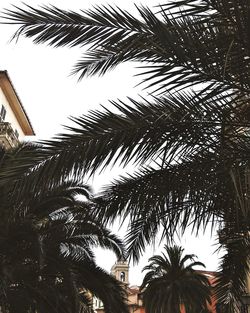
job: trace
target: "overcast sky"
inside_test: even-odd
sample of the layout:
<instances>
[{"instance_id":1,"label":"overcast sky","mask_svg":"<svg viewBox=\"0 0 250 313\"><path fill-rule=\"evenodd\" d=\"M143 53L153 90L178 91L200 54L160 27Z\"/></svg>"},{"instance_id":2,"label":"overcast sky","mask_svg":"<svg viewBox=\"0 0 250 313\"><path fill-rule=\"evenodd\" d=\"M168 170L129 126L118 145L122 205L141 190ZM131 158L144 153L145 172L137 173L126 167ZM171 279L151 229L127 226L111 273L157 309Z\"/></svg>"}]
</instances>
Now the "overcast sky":
<instances>
[{"instance_id":1,"label":"overcast sky","mask_svg":"<svg viewBox=\"0 0 250 313\"><path fill-rule=\"evenodd\" d=\"M68 117L86 114L89 110L98 108L102 104L108 106L108 99L123 99L127 96L136 97L140 94L146 95L140 88L135 86L140 80L134 76L138 71L130 64L123 64L113 71L100 78L94 77L77 82L77 77L69 76L72 66L81 56L84 51L78 48L60 48L54 49L44 45L34 45L31 40L22 38L17 42L9 42L11 37L16 30L15 26L0 25L0 70L8 70L10 76L25 108L29 116L38 138L48 138L64 130L62 126L69 124ZM34 6L51 4L66 9L77 10L89 8L96 4L115 4L136 14L134 3L147 5L151 8L160 2L156 0L133 1L116 0L111 2L107 1L75 0L66 1L60 0L23 0L28 4ZM181 239L181 243L186 249L186 253L195 253L206 265L208 270L216 270L219 255L213 254L215 250L214 240L210 238L210 232L197 238L188 235ZM149 249L138 266L131 269L130 284L140 284L142 276L139 272L153 252L161 253L157 246L155 249ZM121 171L116 168L112 171L95 178L93 182L96 191ZM114 256L97 252L97 262L109 271L115 260ZM16 0L0 0L0 8L1 12L6 8L11 8L11 5L22 6L22 1Z\"/></svg>"}]
</instances>

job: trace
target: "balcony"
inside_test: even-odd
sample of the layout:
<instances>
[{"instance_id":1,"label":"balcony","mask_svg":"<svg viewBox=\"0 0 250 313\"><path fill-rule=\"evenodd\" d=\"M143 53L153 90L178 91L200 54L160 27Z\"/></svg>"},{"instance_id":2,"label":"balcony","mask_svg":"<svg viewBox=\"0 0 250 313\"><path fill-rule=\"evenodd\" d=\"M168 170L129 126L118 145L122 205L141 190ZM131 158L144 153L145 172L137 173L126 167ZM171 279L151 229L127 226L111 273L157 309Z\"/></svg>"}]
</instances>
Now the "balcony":
<instances>
[{"instance_id":1,"label":"balcony","mask_svg":"<svg viewBox=\"0 0 250 313\"><path fill-rule=\"evenodd\" d=\"M16 147L19 143L19 141L15 134L15 133L10 123L6 122L0 122L0 145L4 147L2 148L8 149Z\"/></svg>"}]
</instances>

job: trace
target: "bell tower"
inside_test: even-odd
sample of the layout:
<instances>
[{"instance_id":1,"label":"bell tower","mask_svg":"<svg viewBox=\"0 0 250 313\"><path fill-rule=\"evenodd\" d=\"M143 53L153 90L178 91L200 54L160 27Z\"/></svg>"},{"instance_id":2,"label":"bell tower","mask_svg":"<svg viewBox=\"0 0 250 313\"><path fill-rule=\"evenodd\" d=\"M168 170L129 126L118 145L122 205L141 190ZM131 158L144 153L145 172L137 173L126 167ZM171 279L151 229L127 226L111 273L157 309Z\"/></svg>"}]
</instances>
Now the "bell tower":
<instances>
[{"instance_id":1,"label":"bell tower","mask_svg":"<svg viewBox=\"0 0 250 313\"><path fill-rule=\"evenodd\" d=\"M127 261L118 261L112 266L111 270L111 274L116 277L116 279L127 285L129 284L129 266Z\"/></svg>"}]
</instances>

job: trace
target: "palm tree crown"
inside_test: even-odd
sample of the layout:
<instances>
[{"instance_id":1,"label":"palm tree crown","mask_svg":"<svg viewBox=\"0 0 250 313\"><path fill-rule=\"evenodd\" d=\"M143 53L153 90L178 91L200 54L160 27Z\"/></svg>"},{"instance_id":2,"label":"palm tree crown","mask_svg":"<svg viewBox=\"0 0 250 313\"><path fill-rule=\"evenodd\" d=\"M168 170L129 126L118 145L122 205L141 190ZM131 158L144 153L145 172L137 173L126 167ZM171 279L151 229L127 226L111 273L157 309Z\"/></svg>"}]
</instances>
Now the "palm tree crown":
<instances>
[{"instance_id":1,"label":"palm tree crown","mask_svg":"<svg viewBox=\"0 0 250 313\"><path fill-rule=\"evenodd\" d=\"M122 241L96 220L93 209L95 204L91 198L89 187L78 182L72 181L61 182L56 184L51 183L39 189L39 184L35 189L15 192L19 182L9 180L8 184L1 182L0 205L1 220L0 225L0 274L1 278L0 301L1 312L16 313L45 313L49 312L56 313L61 312L65 313L92 312L92 296L96 295L104 302L105 312L112 313L117 311L127 313L127 307L125 303L126 294L119 282L105 271L96 265L93 248L100 247L112 250L119 258L124 257L125 250ZM22 158L18 159L18 153L23 149L18 147L16 151L1 152L1 157L2 172L9 162L18 162L23 165Z\"/></svg>"},{"instance_id":2,"label":"palm tree crown","mask_svg":"<svg viewBox=\"0 0 250 313\"><path fill-rule=\"evenodd\" d=\"M183 248L176 246L171 247L165 246L166 254L156 255L149 259L150 263L143 270L147 272L144 278L141 288L143 291L143 299L147 313L171 313L179 313L185 308L185 313L194 312L205 312L209 303L211 302L211 288L207 277L203 274L193 269L194 266L204 266L203 263L194 261L195 255L183 255ZM185 264L189 262L188 266Z\"/></svg>"}]
</instances>

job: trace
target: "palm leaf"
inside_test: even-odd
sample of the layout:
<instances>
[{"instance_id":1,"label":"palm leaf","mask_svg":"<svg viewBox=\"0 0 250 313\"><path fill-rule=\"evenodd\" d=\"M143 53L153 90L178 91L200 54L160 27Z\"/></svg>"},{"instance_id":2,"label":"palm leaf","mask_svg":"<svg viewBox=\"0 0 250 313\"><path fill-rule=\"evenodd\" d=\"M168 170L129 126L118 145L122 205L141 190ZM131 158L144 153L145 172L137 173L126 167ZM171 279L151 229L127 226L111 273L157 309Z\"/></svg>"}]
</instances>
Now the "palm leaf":
<instances>
[{"instance_id":1,"label":"palm leaf","mask_svg":"<svg viewBox=\"0 0 250 313\"><path fill-rule=\"evenodd\" d=\"M249 4L245 0L243 6L239 6L233 1L227 5L219 1L208 3L203 1L195 6L192 1L179 1L176 5L170 4L166 7L172 12L168 13L163 9L159 14L159 18L152 11L145 7L137 8L143 22L132 17L129 13L118 8L105 7L97 7L82 14L70 11L69 12L53 7L45 7L38 9L28 6L26 10L16 7L12 10L6 10L5 18L14 24L21 24L16 36L22 35L35 38L36 43L45 42L55 46L73 45L87 45L93 43L87 60L80 61L75 68L74 72L79 71L81 77L90 73L103 73L108 69L113 67L119 63L128 60L139 60L152 63L145 66L149 70L142 72L148 76L144 81L149 82L149 86L158 85L157 90L176 89L191 86L205 82L211 82L210 90L217 85L217 92L221 93L225 90L235 89L241 92L248 92L249 88L248 75L249 52L248 19L246 13ZM228 18L226 12L233 12L235 18ZM221 9L224 5L228 9L223 13ZM178 18L173 18L172 11L176 14ZM206 11L213 11L209 16Z\"/></svg>"},{"instance_id":2,"label":"palm leaf","mask_svg":"<svg viewBox=\"0 0 250 313\"><path fill-rule=\"evenodd\" d=\"M249 240L248 235L244 232L244 237L240 235L234 237L233 241L229 239L225 242L224 240L225 248L226 248L225 253L221 259L220 264L220 269L218 273L216 282L215 291L216 297L222 309L226 312L241 312L242 300L242 296L247 293L246 278L249 274Z\"/></svg>"},{"instance_id":3,"label":"palm leaf","mask_svg":"<svg viewBox=\"0 0 250 313\"><path fill-rule=\"evenodd\" d=\"M3 17L12 24L22 25L13 37L23 35L30 38L35 36L34 43L40 43L47 42L51 45L58 47L67 45L72 46L94 43L97 45L103 45L107 42L116 42L136 33L139 37L144 29L143 23L139 21L127 12L110 6L96 6L93 10L83 11L82 14L71 11L68 12L52 6L44 6L39 9L26 5L25 9L14 6L14 8L5 10Z\"/></svg>"},{"instance_id":4,"label":"palm leaf","mask_svg":"<svg viewBox=\"0 0 250 313\"><path fill-rule=\"evenodd\" d=\"M235 129L231 131L230 136L235 138L235 147L240 135L236 127L241 126L248 127L248 120L242 121L241 116L233 115L233 101L225 96L221 98L203 99L195 94L184 94L156 99L154 104L147 101L143 103L130 99L131 106L122 102L112 102L118 113L113 113L108 110L91 112L88 116L74 119L76 126L69 127L70 133L62 134L52 140L44 142L44 146L41 156L42 161L25 177L26 183L19 186L30 184L43 186L48 181L64 180L70 175L76 178L88 172L92 173L99 168L104 168L112 162L116 162L120 159L121 163L125 165L136 158L138 163L144 163L150 160L156 160L162 157L162 162L166 163L180 158L185 155L200 152L209 147L215 149L221 142L221 131L223 127L235 125Z\"/></svg>"},{"instance_id":5,"label":"palm leaf","mask_svg":"<svg viewBox=\"0 0 250 313\"><path fill-rule=\"evenodd\" d=\"M117 215L126 219L129 215L130 223L130 227L127 239L129 245L128 252L136 261L143 250L146 244L152 243L156 234L159 230L159 226L162 225L161 231L163 231L162 237L170 240L176 232L184 232L191 224L195 233L201 229L205 229L208 225L214 227L221 223L226 217L229 212L237 212L242 215L244 211L240 209L236 191L230 175L231 161L228 159L221 160L221 155L217 157L212 154L208 154L201 157L196 157L192 161L179 163L161 169L147 168L132 176L123 178L115 182L104 190L100 204L100 215L106 220L113 221ZM228 167L224 165L228 163Z\"/></svg>"}]
</instances>

